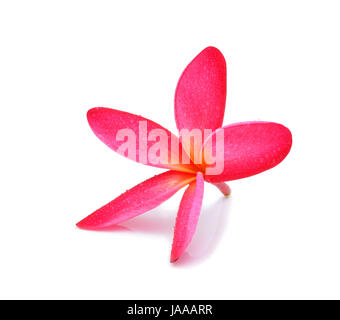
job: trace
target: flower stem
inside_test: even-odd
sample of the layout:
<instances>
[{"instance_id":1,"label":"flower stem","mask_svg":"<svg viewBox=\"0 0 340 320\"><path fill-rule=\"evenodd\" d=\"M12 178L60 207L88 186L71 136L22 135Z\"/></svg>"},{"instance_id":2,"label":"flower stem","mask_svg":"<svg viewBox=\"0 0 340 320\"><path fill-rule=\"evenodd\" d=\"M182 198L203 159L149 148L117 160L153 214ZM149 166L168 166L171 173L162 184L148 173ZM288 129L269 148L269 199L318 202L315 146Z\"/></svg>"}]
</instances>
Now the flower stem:
<instances>
[{"instance_id":1,"label":"flower stem","mask_svg":"<svg viewBox=\"0 0 340 320\"><path fill-rule=\"evenodd\" d=\"M219 182L217 183L213 183L213 185L217 187L222 193L223 195L227 197L230 196L231 192L231 191L230 187L225 183L223 182Z\"/></svg>"}]
</instances>

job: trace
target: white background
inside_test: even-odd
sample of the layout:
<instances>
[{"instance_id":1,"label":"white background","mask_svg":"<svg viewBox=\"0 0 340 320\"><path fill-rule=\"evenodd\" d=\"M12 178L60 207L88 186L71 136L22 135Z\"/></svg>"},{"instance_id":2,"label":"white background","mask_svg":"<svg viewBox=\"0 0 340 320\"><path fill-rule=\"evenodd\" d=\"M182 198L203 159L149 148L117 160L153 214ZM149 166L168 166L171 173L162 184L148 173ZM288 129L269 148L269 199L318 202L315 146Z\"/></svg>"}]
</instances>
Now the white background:
<instances>
[{"instance_id":1,"label":"white background","mask_svg":"<svg viewBox=\"0 0 340 320\"><path fill-rule=\"evenodd\" d=\"M0 216L0 298L109 298L113 299L186 298L236 299L241 298L340 298L340 219L339 172L340 44L340 9L338 1L195 1L0 1L0 131L1 135ZM293 132L293 146L290 154L278 167L257 176L230 183L233 193L227 200L212 185L206 185L203 210L196 235L187 252L177 264L169 264L173 226L182 191L158 208L126 223L111 232L91 232L77 229L75 223L122 192L162 170L135 163L116 154L97 139L87 124L86 111L95 106L112 107L145 116L176 132L173 107L174 90L181 72L194 56L210 44L218 47L226 57L228 69L228 92L225 123L252 120L280 121Z\"/></svg>"}]
</instances>

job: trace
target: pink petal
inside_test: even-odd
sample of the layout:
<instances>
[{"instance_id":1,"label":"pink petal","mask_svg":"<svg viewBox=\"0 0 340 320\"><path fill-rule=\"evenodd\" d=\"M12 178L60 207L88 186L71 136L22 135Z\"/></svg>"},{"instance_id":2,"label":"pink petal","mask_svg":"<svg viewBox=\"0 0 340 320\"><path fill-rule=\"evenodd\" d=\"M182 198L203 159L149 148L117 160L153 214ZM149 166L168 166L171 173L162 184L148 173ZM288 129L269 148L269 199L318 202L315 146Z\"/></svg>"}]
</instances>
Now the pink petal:
<instances>
[{"instance_id":1,"label":"pink petal","mask_svg":"<svg viewBox=\"0 0 340 320\"><path fill-rule=\"evenodd\" d=\"M287 155L291 149L292 141L292 136L290 130L279 123L265 122L244 122L230 125L217 130L204 142L203 150L205 151L204 158L207 163L214 164L212 155L216 156L216 163L213 165L207 165L206 171L205 180L211 182L227 181L232 180L239 179L254 175L269 169L280 163ZM208 174L207 169L215 166L217 167L221 166L223 170L220 174L214 173ZM208 150L210 148L213 153Z\"/></svg>"},{"instance_id":2,"label":"pink petal","mask_svg":"<svg viewBox=\"0 0 340 320\"><path fill-rule=\"evenodd\" d=\"M176 123L179 130L184 129L201 129L199 130L208 129L214 130L222 126L224 114L226 98L226 62L221 52L217 49L213 47L208 47L201 52L187 67L182 74L177 85L175 96L175 113Z\"/></svg>"},{"instance_id":3,"label":"pink petal","mask_svg":"<svg viewBox=\"0 0 340 320\"><path fill-rule=\"evenodd\" d=\"M173 262L177 260L184 252L187 247L191 241L197 226L198 221L201 209L204 190L204 182L203 175L198 171L196 181L192 182L186 190L182 198L176 220L173 242L170 261Z\"/></svg>"},{"instance_id":4,"label":"pink petal","mask_svg":"<svg viewBox=\"0 0 340 320\"><path fill-rule=\"evenodd\" d=\"M172 171L167 171L167 172L157 175L141 183L117 197L117 198L105 205L78 223L77 226L84 229L95 230L104 229L129 219L146 212L158 206L168 199L180 189L195 179L195 175L187 173Z\"/></svg>"},{"instance_id":5,"label":"pink petal","mask_svg":"<svg viewBox=\"0 0 340 320\"><path fill-rule=\"evenodd\" d=\"M87 116L90 127L98 138L108 146L115 151L126 157L138 162L149 165L164 168L190 172L195 172L198 170L192 165L180 165L181 153L182 147L177 148L171 147L172 143L179 144L179 139L166 129L154 122L143 117L114 109L104 108L93 108L88 111ZM150 157L152 148L159 140L161 160L152 162ZM153 141L150 140L150 135L154 133L157 135L160 131L166 139L156 139ZM124 145L128 147L126 149L122 148Z\"/></svg>"}]
</instances>

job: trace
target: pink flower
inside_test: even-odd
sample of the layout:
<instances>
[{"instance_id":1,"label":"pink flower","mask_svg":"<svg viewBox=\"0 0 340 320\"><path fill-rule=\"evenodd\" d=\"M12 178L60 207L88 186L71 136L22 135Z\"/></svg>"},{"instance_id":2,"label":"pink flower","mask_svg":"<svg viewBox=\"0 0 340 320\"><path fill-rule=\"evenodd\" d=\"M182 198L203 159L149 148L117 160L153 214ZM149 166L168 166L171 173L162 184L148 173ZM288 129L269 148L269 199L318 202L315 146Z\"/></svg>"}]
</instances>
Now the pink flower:
<instances>
[{"instance_id":1,"label":"pink flower","mask_svg":"<svg viewBox=\"0 0 340 320\"><path fill-rule=\"evenodd\" d=\"M95 230L105 229L153 209L168 199L184 186L189 185L185 191L180 204L176 221L170 261L174 262L181 256L191 241L197 225L203 199L204 181L215 184L225 196L230 194L230 187L223 182L251 176L272 168L281 162L290 151L292 140L290 130L280 124L269 122L246 122L222 126L226 97L226 62L220 51L213 47L207 47L185 69L179 80L175 95L175 117L178 130L199 130L198 139L191 143L192 140L184 140L182 134L180 139L153 121L126 112L105 108L94 108L89 110L87 115L89 124L96 136L112 149L125 156L138 162L170 170L155 176L137 185L79 222L77 226L84 229ZM204 130L211 135L203 135ZM123 139L132 136L127 142Z\"/></svg>"}]
</instances>

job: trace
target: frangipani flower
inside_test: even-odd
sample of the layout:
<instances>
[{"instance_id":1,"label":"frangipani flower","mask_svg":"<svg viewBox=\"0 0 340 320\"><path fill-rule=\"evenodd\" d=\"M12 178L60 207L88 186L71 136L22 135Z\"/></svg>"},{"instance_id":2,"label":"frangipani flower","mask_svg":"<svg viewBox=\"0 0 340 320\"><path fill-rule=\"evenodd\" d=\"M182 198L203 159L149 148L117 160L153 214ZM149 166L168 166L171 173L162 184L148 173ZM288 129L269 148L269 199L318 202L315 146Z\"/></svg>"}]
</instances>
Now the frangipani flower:
<instances>
[{"instance_id":1,"label":"frangipani flower","mask_svg":"<svg viewBox=\"0 0 340 320\"><path fill-rule=\"evenodd\" d=\"M140 116L108 108L94 108L89 110L87 115L89 124L96 136L113 150L135 161L169 170L145 181L132 188L79 222L77 226L84 229L97 230L105 229L153 209L168 199L183 187L188 186L183 195L176 220L170 261L174 262L181 256L191 241L197 225L201 209L205 182L213 183L225 195L230 195L230 187L224 182L251 176L272 168L281 162L291 150L292 138L289 129L278 123L257 121L233 124L222 127L226 98L226 62L220 51L213 47L207 47L185 69L179 80L175 95L175 116L177 127L180 131L198 132L194 138L184 139L184 135L180 134L180 139L158 124Z\"/></svg>"}]
</instances>

